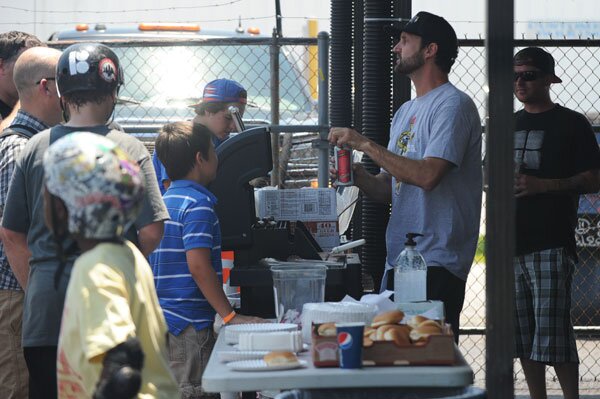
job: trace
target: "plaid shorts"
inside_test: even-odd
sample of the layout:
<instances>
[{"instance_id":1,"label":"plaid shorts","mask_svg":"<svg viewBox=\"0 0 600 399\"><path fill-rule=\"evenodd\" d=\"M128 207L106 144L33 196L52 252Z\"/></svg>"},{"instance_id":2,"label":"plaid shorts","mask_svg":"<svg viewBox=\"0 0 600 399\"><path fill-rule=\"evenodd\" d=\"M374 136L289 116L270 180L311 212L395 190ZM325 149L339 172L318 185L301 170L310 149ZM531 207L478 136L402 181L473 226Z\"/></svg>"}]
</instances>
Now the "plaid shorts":
<instances>
[{"instance_id":1,"label":"plaid shorts","mask_svg":"<svg viewBox=\"0 0 600 399\"><path fill-rule=\"evenodd\" d=\"M570 317L571 305L571 287L574 263L563 248L554 248L515 257L514 271L515 275L516 349L516 356L548 364L579 362L574 332Z\"/></svg>"}]
</instances>

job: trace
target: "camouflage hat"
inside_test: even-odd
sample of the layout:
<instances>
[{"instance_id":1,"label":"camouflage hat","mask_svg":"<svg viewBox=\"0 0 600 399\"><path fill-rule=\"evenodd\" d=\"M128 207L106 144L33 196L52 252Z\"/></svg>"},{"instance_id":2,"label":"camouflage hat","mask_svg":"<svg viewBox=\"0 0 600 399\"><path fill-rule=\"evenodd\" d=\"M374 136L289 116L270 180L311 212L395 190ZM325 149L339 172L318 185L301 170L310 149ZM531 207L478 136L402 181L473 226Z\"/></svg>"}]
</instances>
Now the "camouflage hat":
<instances>
[{"instance_id":1,"label":"camouflage hat","mask_svg":"<svg viewBox=\"0 0 600 399\"><path fill-rule=\"evenodd\" d=\"M47 188L49 192L63 201L68 211L68 224L69 232L90 239L108 239L121 237L134 221L141 207L143 191L142 175L138 165L110 140L97 134L85 132L76 132L59 139L49 147L44 156L44 168Z\"/></svg>"}]
</instances>

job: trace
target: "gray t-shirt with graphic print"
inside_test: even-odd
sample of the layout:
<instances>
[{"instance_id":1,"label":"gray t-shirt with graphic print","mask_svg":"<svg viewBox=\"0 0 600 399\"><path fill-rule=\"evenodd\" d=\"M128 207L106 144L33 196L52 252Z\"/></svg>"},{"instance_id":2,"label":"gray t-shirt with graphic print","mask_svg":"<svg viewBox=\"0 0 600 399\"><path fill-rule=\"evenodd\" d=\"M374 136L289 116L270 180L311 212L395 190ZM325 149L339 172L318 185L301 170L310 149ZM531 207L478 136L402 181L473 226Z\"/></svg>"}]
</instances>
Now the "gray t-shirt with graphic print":
<instances>
[{"instance_id":1,"label":"gray t-shirt with graphic print","mask_svg":"<svg viewBox=\"0 0 600 399\"><path fill-rule=\"evenodd\" d=\"M405 237L407 232L422 233L424 237L417 237L417 248L423 255L428 266L442 266L461 279L466 281L474 256L479 232L482 190L481 122L475 105L471 98L450 83L446 83L417 98L403 104L393 118L388 150L411 159L440 158L449 161L453 166L432 191L426 191L417 186L398 182L392 178L392 211L386 234L388 268L392 265L404 247Z\"/></svg>"}]
</instances>

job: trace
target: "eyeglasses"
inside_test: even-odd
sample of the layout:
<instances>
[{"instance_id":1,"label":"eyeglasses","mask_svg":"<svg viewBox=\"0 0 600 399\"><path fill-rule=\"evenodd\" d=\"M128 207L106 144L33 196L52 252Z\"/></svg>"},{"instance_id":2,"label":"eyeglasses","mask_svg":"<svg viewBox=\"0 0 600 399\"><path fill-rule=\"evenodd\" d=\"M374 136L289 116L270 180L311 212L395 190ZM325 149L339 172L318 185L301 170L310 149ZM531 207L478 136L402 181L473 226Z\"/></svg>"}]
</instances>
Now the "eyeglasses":
<instances>
[{"instance_id":1,"label":"eyeglasses","mask_svg":"<svg viewBox=\"0 0 600 399\"><path fill-rule=\"evenodd\" d=\"M46 80L56 80L56 78L54 77L44 77L46 78L42 78L36 82L35 81L35 85L39 85L41 82L41 81L45 79Z\"/></svg>"},{"instance_id":2,"label":"eyeglasses","mask_svg":"<svg viewBox=\"0 0 600 399\"><path fill-rule=\"evenodd\" d=\"M514 79L515 83L520 77L523 81L533 81L538 79L544 75L541 71L525 71L523 72L515 72L514 75Z\"/></svg>"}]
</instances>

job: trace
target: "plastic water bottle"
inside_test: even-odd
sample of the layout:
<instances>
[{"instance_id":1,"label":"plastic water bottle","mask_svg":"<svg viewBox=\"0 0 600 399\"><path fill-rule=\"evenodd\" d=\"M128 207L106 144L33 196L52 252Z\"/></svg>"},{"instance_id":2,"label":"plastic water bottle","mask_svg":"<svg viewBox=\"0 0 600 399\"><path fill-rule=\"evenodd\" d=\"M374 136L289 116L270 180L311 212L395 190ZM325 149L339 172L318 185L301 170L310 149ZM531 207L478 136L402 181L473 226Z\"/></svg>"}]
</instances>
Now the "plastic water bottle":
<instances>
[{"instance_id":1,"label":"plastic water bottle","mask_svg":"<svg viewBox=\"0 0 600 399\"><path fill-rule=\"evenodd\" d=\"M418 301L422 301L426 300L426 293L427 267L424 258L416 249L415 237L423 235L409 232L406 236L405 248L400 254L395 262L394 279L394 301L398 303Z\"/></svg>"}]
</instances>

